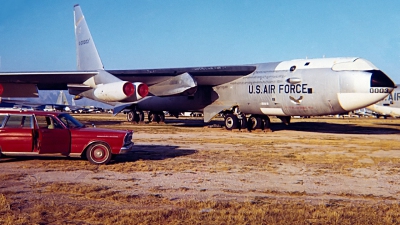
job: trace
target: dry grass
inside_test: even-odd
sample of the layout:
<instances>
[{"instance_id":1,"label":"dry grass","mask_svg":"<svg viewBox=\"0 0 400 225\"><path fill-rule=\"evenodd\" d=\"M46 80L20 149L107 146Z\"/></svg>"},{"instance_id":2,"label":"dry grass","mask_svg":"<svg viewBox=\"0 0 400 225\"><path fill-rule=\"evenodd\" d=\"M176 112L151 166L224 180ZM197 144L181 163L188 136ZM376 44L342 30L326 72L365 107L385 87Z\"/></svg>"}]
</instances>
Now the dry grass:
<instances>
[{"instance_id":1,"label":"dry grass","mask_svg":"<svg viewBox=\"0 0 400 225\"><path fill-rule=\"evenodd\" d=\"M77 202L72 196L72 202L68 202L64 197L62 201L40 201L32 202L33 207L25 208L17 206L17 201L11 202L4 195L0 195L0 224L395 224L400 223L400 208L398 204L390 204L380 203L371 205L363 203L352 204L348 202L337 200L321 201L317 203L310 203L305 201L289 200L279 200L260 197L256 197L245 202L203 200L205 201L185 200L173 201L158 196L124 196L120 194L112 194L104 195L103 192L108 192L108 188L98 187L91 187L87 188L70 184L52 184L46 189L54 195L61 194L78 195L82 194L88 197L92 201L85 201ZM15 209L10 208L12 203ZM91 195L96 192L101 194Z\"/></svg>"},{"instance_id":2,"label":"dry grass","mask_svg":"<svg viewBox=\"0 0 400 225\"><path fill-rule=\"evenodd\" d=\"M400 157L374 153L395 151L400 147L400 140L389 138L371 139L366 130L378 133L380 128L389 133L400 129L400 121L393 120L345 119L305 120L310 122L317 121L319 127L322 123L331 123L337 133L330 131L331 127L319 128L320 136L294 135L289 139L277 132L267 133L229 132L219 128L196 128L170 124L133 125L126 123L123 114L113 118L109 115L79 115L78 118L90 124L94 122L99 127L107 127L119 129L132 129L142 137L134 142L152 143L148 145L143 145L134 155L117 157L114 163L106 166L96 166L89 164L86 160L58 158L33 159L30 163L24 164L23 168L44 168L48 171L65 171L86 170L96 172L105 170L123 173L140 172L167 173L180 172L197 172L216 173L221 172L244 173L252 171L280 173L280 164L300 164L313 171L314 175L335 174L350 176L355 169L388 166L387 173L397 174L400 170ZM250 197L245 201L219 201L212 198L203 200L171 199L162 196L168 190L161 186L155 186L148 190L151 194L136 195L123 189L116 190L111 186L76 183L39 183L32 187L32 199L27 203L20 200L17 193L0 191L0 224L400 224L400 206L392 202L393 198L370 195L355 195L351 193L340 193L334 196L344 199L353 198L372 201L344 201L339 199L304 201L309 194L299 191L287 192L272 190L263 190L260 194L273 195L277 197ZM22 181L26 175L14 172L0 175L0 181ZM307 131L315 128L301 128L299 124L304 120L294 120L294 130ZM226 188L221 191L228 194L242 193L240 190ZM175 188L182 192L194 191L184 186ZM171 140L156 136L157 134L171 134ZM104 177L93 177L100 183ZM347 132L347 136L336 135L341 132ZM205 188L198 192L206 192Z\"/></svg>"}]
</instances>

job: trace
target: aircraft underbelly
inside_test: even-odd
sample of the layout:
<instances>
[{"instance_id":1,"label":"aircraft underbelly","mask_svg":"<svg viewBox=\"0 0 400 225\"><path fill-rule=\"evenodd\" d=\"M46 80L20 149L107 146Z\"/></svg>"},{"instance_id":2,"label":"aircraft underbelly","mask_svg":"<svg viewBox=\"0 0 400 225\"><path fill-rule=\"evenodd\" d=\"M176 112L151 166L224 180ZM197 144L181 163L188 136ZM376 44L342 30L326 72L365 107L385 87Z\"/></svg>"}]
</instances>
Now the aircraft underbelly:
<instances>
[{"instance_id":1,"label":"aircraft underbelly","mask_svg":"<svg viewBox=\"0 0 400 225\"><path fill-rule=\"evenodd\" d=\"M207 106L211 104L213 100L213 93L210 87L200 87L193 96L181 96L163 97L151 96L147 97L138 103L137 105L139 109L155 111L170 111L174 112L198 110L203 110Z\"/></svg>"}]
</instances>

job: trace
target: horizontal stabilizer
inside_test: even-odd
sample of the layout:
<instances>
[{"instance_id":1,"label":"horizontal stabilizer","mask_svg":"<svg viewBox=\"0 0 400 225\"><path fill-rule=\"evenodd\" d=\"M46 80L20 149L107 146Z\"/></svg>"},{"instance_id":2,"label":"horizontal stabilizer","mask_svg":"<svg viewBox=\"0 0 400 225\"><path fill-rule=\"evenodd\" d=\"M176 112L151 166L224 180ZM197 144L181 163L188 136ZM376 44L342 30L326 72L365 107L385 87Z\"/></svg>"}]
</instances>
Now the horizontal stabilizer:
<instances>
[{"instance_id":1,"label":"horizontal stabilizer","mask_svg":"<svg viewBox=\"0 0 400 225\"><path fill-rule=\"evenodd\" d=\"M197 83L189 73L185 73L178 75L162 82L160 82L156 84L149 87L149 92L156 96L164 96L185 95L192 95L196 92Z\"/></svg>"}]
</instances>

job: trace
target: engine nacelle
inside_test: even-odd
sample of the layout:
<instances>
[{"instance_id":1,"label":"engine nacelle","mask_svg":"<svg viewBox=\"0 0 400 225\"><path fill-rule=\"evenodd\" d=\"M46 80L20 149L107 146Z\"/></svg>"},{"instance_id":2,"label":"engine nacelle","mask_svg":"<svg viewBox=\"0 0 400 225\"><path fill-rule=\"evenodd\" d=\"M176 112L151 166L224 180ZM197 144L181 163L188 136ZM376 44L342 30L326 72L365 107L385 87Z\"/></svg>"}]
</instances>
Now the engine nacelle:
<instances>
[{"instance_id":1,"label":"engine nacelle","mask_svg":"<svg viewBox=\"0 0 400 225\"><path fill-rule=\"evenodd\" d=\"M122 82L117 82L97 85L93 92L94 97L101 101L108 102L115 102L122 101L129 98L131 100L135 101L147 96L148 92L148 88L146 84L140 82L132 83L124 81L120 81Z\"/></svg>"},{"instance_id":2,"label":"engine nacelle","mask_svg":"<svg viewBox=\"0 0 400 225\"><path fill-rule=\"evenodd\" d=\"M149 88L148 87L145 83L139 82L134 82L133 84L136 90L135 95L129 98L129 101L136 101L141 99L147 96L149 92Z\"/></svg>"}]
</instances>

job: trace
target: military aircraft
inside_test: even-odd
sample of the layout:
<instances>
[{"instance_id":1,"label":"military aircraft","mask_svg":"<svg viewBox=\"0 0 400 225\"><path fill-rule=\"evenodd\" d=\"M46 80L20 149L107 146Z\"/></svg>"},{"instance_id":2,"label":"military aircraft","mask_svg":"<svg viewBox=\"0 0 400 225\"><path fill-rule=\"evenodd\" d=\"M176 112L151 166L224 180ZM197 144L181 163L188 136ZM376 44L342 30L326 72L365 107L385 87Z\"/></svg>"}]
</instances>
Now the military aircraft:
<instances>
[{"instance_id":1,"label":"military aircraft","mask_svg":"<svg viewBox=\"0 0 400 225\"><path fill-rule=\"evenodd\" d=\"M83 65L78 64L78 71L47 71L25 72L0 72L0 97L38 97L38 90L66 90L75 91L78 89L83 92L91 93L92 99L105 102L112 101L121 101L125 100L132 101L136 101L141 99L147 95L148 91L148 86L141 82L134 82L124 81L105 71L102 66L101 61L97 61L91 60L91 62L96 69L91 70ZM86 59L98 53L91 39L90 33L86 33L88 39L77 42L78 49L83 51L79 56L78 61ZM85 20L75 21L76 31L78 34L80 25L85 26Z\"/></svg>"},{"instance_id":2,"label":"military aircraft","mask_svg":"<svg viewBox=\"0 0 400 225\"><path fill-rule=\"evenodd\" d=\"M114 99L106 102L115 105L114 114L118 113L124 110L129 110L128 120L140 121L144 120L144 110L149 112L149 120L163 121L164 117L163 110L173 114L188 111L204 111L204 122L209 122L217 115L223 113L226 129L244 128L253 129L268 129L270 124L269 116L278 116L284 123L289 123L291 116L312 116L338 114L358 109L372 104L382 99L390 93L395 86L393 82L389 77L370 62L365 59L354 57L337 58L299 59L295 60L247 65L152 69L116 70L106 70L101 72L107 72L124 81L146 83L149 87L150 95L137 101L131 101L127 97L123 101ZM74 9L78 64L78 69L91 70L102 70L103 66L84 17L79 5L75 5ZM70 89L70 93L94 99L93 90L82 92L79 88L76 92ZM112 94L105 91L105 95Z\"/></svg>"},{"instance_id":3,"label":"military aircraft","mask_svg":"<svg viewBox=\"0 0 400 225\"><path fill-rule=\"evenodd\" d=\"M368 109L374 112L376 117L378 118L381 116L385 118L387 118L387 116L396 117L400 117L400 84L397 84L397 86L386 98L379 102L370 106L366 107Z\"/></svg>"}]
</instances>

